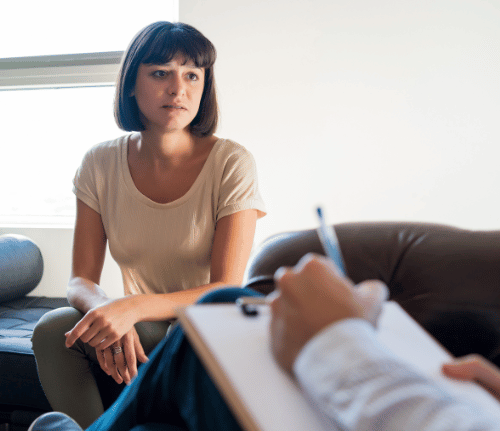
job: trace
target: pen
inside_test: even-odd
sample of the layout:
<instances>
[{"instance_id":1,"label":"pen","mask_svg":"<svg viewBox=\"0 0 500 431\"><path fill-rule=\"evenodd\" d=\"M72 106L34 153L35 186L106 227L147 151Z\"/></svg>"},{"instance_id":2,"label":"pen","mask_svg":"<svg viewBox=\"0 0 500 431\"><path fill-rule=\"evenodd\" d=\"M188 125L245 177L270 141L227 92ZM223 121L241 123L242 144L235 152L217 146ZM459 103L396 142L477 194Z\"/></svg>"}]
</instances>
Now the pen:
<instances>
[{"instance_id":1,"label":"pen","mask_svg":"<svg viewBox=\"0 0 500 431\"><path fill-rule=\"evenodd\" d=\"M333 227L327 226L325 220L323 212L321 207L317 207L317 212L320 224L319 228L317 230L318 235L324 250L327 256L333 261L344 276L347 276L345 266L341 252L339 242Z\"/></svg>"}]
</instances>

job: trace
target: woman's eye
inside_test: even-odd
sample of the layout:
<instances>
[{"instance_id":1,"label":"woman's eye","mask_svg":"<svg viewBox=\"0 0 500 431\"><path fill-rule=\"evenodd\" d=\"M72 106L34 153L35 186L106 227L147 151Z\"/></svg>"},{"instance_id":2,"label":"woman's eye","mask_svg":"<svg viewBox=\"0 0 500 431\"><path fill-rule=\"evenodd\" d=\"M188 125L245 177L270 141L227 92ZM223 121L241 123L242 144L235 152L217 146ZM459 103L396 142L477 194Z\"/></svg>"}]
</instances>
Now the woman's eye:
<instances>
[{"instance_id":1,"label":"woman's eye","mask_svg":"<svg viewBox=\"0 0 500 431\"><path fill-rule=\"evenodd\" d=\"M193 81L195 81L199 79L198 75L194 73L189 73L188 76L189 79Z\"/></svg>"},{"instance_id":2,"label":"woman's eye","mask_svg":"<svg viewBox=\"0 0 500 431\"><path fill-rule=\"evenodd\" d=\"M152 73L152 76L161 78L166 76L168 72L163 70L157 70Z\"/></svg>"}]
</instances>

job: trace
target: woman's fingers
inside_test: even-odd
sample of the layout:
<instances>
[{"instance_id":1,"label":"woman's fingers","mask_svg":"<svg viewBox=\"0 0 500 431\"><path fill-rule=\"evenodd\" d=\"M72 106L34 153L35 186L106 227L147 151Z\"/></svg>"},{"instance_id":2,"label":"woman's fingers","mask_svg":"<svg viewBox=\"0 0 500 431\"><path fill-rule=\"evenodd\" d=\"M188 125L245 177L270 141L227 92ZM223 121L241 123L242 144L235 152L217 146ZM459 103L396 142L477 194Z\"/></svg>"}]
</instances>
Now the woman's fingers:
<instances>
[{"instance_id":1,"label":"woman's fingers","mask_svg":"<svg viewBox=\"0 0 500 431\"><path fill-rule=\"evenodd\" d=\"M108 375L110 375L110 372L108 367L106 363L105 352L106 351L97 348L96 350L96 354L98 361L99 364L102 370Z\"/></svg>"},{"instance_id":2,"label":"woman's fingers","mask_svg":"<svg viewBox=\"0 0 500 431\"><path fill-rule=\"evenodd\" d=\"M95 335L91 337L91 334L95 332L89 330L79 337L81 341L87 343L91 346L103 350L111 346L119 340L119 336L115 334L111 331L106 329L102 329L95 334Z\"/></svg>"},{"instance_id":3,"label":"woman's fingers","mask_svg":"<svg viewBox=\"0 0 500 431\"><path fill-rule=\"evenodd\" d=\"M133 328L133 330L124 335L118 342L112 345L110 349L113 353L114 364L115 368L126 384L130 384L137 374L137 361L146 362L148 359L144 352L143 348L140 342L137 332Z\"/></svg>"},{"instance_id":4,"label":"woman's fingers","mask_svg":"<svg viewBox=\"0 0 500 431\"><path fill-rule=\"evenodd\" d=\"M99 337L94 340L95 345L100 347L102 349L106 349L114 345L120 340L119 336L113 333L106 331L102 331ZM88 343L91 345L93 344Z\"/></svg>"},{"instance_id":5,"label":"woman's fingers","mask_svg":"<svg viewBox=\"0 0 500 431\"><path fill-rule=\"evenodd\" d=\"M88 311L85 315L71 330L66 333L66 346L70 347L79 339L83 342L95 347L99 346L102 349L106 349L116 342L131 328L127 325L133 326L134 322L130 322L129 318L130 316L126 313L127 303L123 301L113 300L98 306Z\"/></svg>"},{"instance_id":6,"label":"woman's fingers","mask_svg":"<svg viewBox=\"0 0 500 431\"><path fill-rule=\"evenodd\" d=\"M145 352L139 339L139 337L136 332L134 335L134 341L135 351L137 358L138 362L145 363L149 361L149 359L145 353Z\"/></svg>"},{"instance_id":7,"label":"woman's fingers","mask_svg":"<svg viewBox=\"0 0 500 431\"><path fill-rule=\"evenodd\" d=\"M105 363L106 369L102 369L116 381L116 383L120 384L124 381L123 380L122 376L120 375L116 366L115 363L114 355L112 349L109 348L102 350L105 361Z\"/></svg>"},{"instance_id":8,"label":"woman's fingers","mask_svg":"<svg viewBox=\"0 0 500 431\"><path fill-rule=\"evenodd\" d=\"M96 349L96 354L100 367L119 384L124 383L129 384L137 374L137 361L146 362L149 360L145 353L138 336L135 331L131 331L108 348L102 349L99 345Z\"/></svg>"},{"instance_id":9,"label":"woman's fingers","mask_svg":"<svg viewBox=\"0 0 500 431\"><path fill-rule=\"evenodd\" d=\"M84 342L89 339L93 338L99 330L95 325L93 329L86 315L69 331L65 334L66 338L65 346L69 348L80 338Z\"/></svg>"},{"instance_id":10,"label":"woman's fingers","mask_svg":"<svg viewBox=\"0 0 500 431\"><path fill-rule=\"evenodd\" d=\"M89 343L93 347L97 346L101 341L105 339L105 336L103 332L106 327L99 323L99 319L97 319L94 313L89 312L69 331L65 334L66 338L66 347L70 347L79 339L85 343Z\"/></svg>"},{"instance_id":11,"label":"woman's fingers","mask_svg":"<svg viewBox=\"0 0 500 431\"><path fill-rule=\"evenodd\" d=\"M125 352L121 343L115 343L108 349L112 352L115 369L116 373L121 377L117 380L115 377L115 381L118 383L126 382L124 383L129 384L131 380L130 373L129 373L125 355Z\"/></svg>"},{"instance_id":12,"label":"woman's fingers","mask_svg":"<svg viewBox=\"0 0 500 431\"><path fill-rule=\"evenodd\" d=\"M138 362L145 363L149 361L149 359L145 353L143 348L140 342L138 336L137 339L135 341L135 350Z\"/></svg>"},{"instance_id":13,"label":"woman's fingers","mask_svg":"<svg viewBox=\"0 0 500 431\"><path fill-rule=\"evenodd\" d=\"M135 348L133 336L131 333L127 333L122 339L125 363L128 373L128 379L124 377L125 383L129 384L132 379L137 375L137 361Z\"/></svg>"}]
</instances>

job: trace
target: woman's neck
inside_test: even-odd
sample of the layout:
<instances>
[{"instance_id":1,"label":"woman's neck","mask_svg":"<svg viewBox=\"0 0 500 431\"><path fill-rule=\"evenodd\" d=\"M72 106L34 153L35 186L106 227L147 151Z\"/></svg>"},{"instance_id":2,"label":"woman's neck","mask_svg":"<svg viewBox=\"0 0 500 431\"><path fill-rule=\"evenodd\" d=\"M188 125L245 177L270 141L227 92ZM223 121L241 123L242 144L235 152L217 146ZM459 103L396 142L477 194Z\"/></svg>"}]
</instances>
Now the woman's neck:
<instances>
[{"instance_id":1,"label":"woman's neck","mask_svg":"<svg viewBox=\"0 0 500 431\"><path fill-rule=\"evenodd\" d=\"M152 130L147 130L139 133L137 140L137 154L140 158L153 160L157 160L161 159L165 162L170 162L175 163L176 160L180 160L188 158L194 154L196 145L201 139L184 130L180 131L165 133L158 133Z\"/></svg>"}]
</instances>

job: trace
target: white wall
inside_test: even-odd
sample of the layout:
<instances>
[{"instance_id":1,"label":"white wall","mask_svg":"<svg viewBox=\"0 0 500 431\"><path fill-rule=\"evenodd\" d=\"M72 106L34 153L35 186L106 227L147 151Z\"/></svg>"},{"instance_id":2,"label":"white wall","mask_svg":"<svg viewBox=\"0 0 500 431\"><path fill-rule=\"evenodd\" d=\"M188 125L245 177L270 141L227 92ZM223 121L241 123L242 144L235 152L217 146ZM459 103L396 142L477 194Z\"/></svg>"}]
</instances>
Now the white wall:
<instances>
[{"instance_id":1,"label":"white wall","mask_svg":"<svg viewBox=\"0 0 500 431\"><path fill-rule=\"evenodd\" d=\"M500 2L471 0L349 0L300 0L246 1L224 0L180 0L180 19L197 27L214 42L219 54L216 69L222 116L220 135L233 138L249 148L256 155L262 192L270 214L260 222L257 234L258 241L278 231L315 227L314 206L323 204L330 222L365 220L409 220L439 222L475 229L496 229L500 227L499 173L500 145Z\"/></svg>"},{"instance_id":2,"label":"white wall","mask_svg":"<svg viewBox=\"0 0 500 431\"><path fill-rule=\"evenodd\" d=\"M498 199L500 146L500 2L480 0L349 0L252 0L180 0L180 20L194 25L213 41L219 53L216 69L222 117L219 135L237 140L251 150L257 160L261 189L269 214L259 222L256 243L279 231L316 227L314 208L318 203L324 206L330 222L365 220L409 220L439 222L474 229L500 229L500 204ZM68 276L72 229L20 229L37 241L46 260L44 279L34 294L63 295ZM119 295L122 277L108 257L103 276L103 287Z\"/></svg>"}]
</instances>

